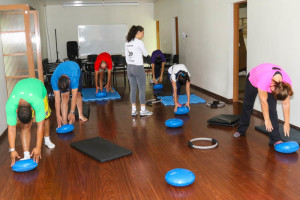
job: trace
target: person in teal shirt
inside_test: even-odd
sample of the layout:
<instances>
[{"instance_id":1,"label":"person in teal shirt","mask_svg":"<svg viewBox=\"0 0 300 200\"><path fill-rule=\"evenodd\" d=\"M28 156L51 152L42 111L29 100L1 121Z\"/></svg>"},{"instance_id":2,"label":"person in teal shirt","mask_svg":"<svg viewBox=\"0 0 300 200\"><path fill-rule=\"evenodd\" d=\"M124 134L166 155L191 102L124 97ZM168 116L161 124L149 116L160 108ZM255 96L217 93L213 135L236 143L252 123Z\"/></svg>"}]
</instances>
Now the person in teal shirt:
<instances>
[{"instance_id":1,"label":"person in teal shirt","mask_svg":"<svg viewBox=\"0 0 300 200\"><path fill-rule=\"evenodd\" d=\"M43 137L44 135L45 145L52 150L55 146L50 140L49 133L50 135L50 122L48 119L51 114L51 110L48 103L47 91L43 83L39 80L35 78L27 78L18 82L15 86L6 104L6 114L8 127L8 131L9 151L11 155L11 166L15 164L16 158L20 158L20 157L15 149L16 131L17 119L19 119L21 126L21 132L20 136L24 153L24 159L29 159L32 155L35 162L38 162L41 157L41 149ZM30 152L31 128L34 116L37 123L37 138L36 147L33 149L31 155Z\"/></svg>"}]
</instances>

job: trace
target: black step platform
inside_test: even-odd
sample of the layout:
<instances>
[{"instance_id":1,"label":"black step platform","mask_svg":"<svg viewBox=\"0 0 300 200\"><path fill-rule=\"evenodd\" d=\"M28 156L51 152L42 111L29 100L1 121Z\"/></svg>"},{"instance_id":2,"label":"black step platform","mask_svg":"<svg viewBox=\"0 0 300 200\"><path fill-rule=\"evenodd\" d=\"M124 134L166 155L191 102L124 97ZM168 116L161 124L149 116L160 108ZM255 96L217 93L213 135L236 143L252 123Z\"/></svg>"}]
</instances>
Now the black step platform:
<instances>
[{"instance_id":1,"label":"black step platform","mask_svg":"<svg viewBox=\"0 0 300 200\"><path fill-rule=\"evenodd\" d=\"M224 114L220 114L220 115L215 116L207 121L208 124L210 125L214 125L225 126L234 127L238 125L240 117L239 115Z\"/></svg>"}]
</instances>

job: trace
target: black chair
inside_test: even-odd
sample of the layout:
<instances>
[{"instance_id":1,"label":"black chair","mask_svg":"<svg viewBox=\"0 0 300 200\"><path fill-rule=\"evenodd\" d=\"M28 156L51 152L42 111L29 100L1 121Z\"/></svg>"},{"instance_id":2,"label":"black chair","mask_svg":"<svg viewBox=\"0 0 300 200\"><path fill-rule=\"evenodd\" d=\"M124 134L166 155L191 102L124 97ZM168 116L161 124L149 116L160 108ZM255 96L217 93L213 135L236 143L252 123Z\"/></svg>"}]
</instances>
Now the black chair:
<instances>
[{"instance_id":1,"label":"black chair","mask_svg":"<svg viewBox=\"0 0 300 200\"><path fill-rule=\"evenodd\" d=\"M165 53L163 54L165 57L166 61L165 62L165 66L171 66L171 59L172 55L170 54Z\"/></svg>"},{"instance_id":2,"label":"black chair","mask_svg":"<svg viewBox=\"0 0 300 200\"><path fill-rule=\"evenodd\" d=\"M177 64L179 64L179 55L174 55L173 58L172 65Z\"/></svg>"},{"instance_id":3,"label":"black chair","mask_svg":"<svg viewBox=\"0 0 300 200\"><path fill-rule=\"evenodd\" d=\"M98 55L94 54L92 54L87 56L87 62L85 62L84 73L84 85L88 86L88 85L92 87L94 86L94 64L96 60Z\"/></svg>"},{"instance_id":4,"label":"black chair","mask_svg":"<svg viewBox=\"0 0 300 200\"><path fill-rule=\"evenodd\" d=\"M127 64L126 61L125 57L121 55L112 55L113 67L113 83L117 85L116 73L119 71L123 71L124 81L125 85L126 83L126 72L125 74Z\"/></svg>"},{"instance_id":5,"label":"black chair","mask_svg":"<svg viewBox=\"0 0 300 200\"><path fill-rule=\"evenodd\" d=\"M150 71L151 72L152 67L151 66L151 57L150 56L146 56L148 57L143 56L144 68L148 77L149 73L150 75L151 73L148 72Z\"/></svg>"}]
</instances>

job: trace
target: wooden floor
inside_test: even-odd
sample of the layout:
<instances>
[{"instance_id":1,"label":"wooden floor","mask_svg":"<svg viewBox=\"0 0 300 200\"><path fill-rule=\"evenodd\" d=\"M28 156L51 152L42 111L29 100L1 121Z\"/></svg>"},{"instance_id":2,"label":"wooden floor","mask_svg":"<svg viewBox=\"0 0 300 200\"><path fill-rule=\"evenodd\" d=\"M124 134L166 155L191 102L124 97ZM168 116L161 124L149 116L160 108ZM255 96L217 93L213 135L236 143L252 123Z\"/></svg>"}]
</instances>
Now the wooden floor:
<instances>
[{"instance_id":1,"label":"wooden floor","mask_svg":"<svg viewBox=\"0 0 300 200\"><path fill-rule=\"evenodd\" d=\"M91 114L88 122L84 123L76 121L74 134L58 135L55 131L56 126L55 113L51 117L51 139L56 145L55 150L50 150L43 146L42 151L42 158L36 170L24 173L16 173L11 170L9 157L7 135L0 142L0 199L44 199L66 200L87 199L148 200L191 199L203 200L216 199L224 199L229 200L244 199L248 200L275 199L285 200L292 199L300 199L300 163L298 159L298 154L285 155L274 152L273 148L268 146L268 137L254 130L254 126L263 124L262 120L252 116L250 127L246 137L240 138L232 138L235 128L207 126L206 121L215 115L223 113L236 114L240 112L240 105L228 105L224 108L218 109L210 109L204 104L192 105L189 115L182 118L185 122L182 128L173 130L165 128L164 121L174 117L173 107L166 107L162 105L156 105L150 108L155 114L147 119L138 117L134 120L130 115L129 87L123 83L123 78L120 77L117 89L122 97L121 100L111 101L104 105L91 102ZM70 147L71 142L82 140L99 136L134 151L131 156L104 163L100 163ZM174 168L185 168L194 172L196 179L194 183L187 187L179 188L168 185L164 179L165 173ZM216 149L208 150L189 149L187 142L194 137L212 137L217 139L220 145ZM147 84L147 99L152 98L153 94L149 84ZM212 98L196 91L191 91L207 100L212 100ZM20 138L17 136L17 151L21 154ZM33 134L32 147L34 143L36 127L32 129Z\"/></svg>"}]
</instances>

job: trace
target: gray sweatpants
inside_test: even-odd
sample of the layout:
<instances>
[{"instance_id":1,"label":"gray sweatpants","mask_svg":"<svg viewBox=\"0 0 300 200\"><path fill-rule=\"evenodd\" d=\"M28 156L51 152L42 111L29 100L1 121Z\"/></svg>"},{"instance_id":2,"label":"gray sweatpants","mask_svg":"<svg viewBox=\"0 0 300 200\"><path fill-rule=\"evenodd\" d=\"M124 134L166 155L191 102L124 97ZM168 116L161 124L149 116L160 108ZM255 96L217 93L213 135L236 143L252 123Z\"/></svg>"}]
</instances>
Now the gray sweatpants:
<instances>
[{"instance_id":1,"label":"gray sweatpants","mask_svg":"<svg viewBox=\"0 0 300 200\"><path fill-rule=\"evenodd\" d=\"M137 87L138 85L139 92L139 96L140 104L145 104L145 93L146 79L144 67L143 65L129 65L131 64L127 65L127 72L130 85L130 94L131 104L136 103L136 97Z\"/></svg>"}]
</instances>

